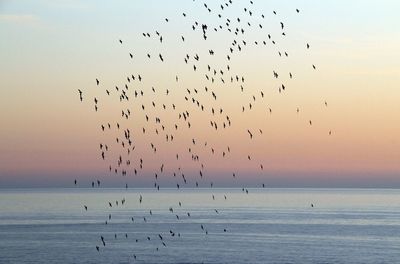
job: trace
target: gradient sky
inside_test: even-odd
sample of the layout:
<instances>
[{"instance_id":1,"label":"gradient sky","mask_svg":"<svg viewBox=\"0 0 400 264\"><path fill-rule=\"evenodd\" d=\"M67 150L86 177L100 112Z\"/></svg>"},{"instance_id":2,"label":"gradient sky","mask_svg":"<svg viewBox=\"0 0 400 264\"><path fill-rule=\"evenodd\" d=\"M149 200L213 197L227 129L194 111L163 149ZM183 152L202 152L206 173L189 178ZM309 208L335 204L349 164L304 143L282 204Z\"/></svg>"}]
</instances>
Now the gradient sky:
<instances>
[{"instance_id":1,"label":"gradient sky","mask_svg":"<svg viewBox=\"0 0 400 264\"><path fill-rule=\"evenodd\" d=\"M264 159L267 169L260 175L245 164L238 169L248 176L242 181L251 185L261 175L270 186L302 187L307 186L340 187L400 187L400 19L398 19L399 1L343 1L256 1L257 6L267 15L266 21L280 22L271 15L272 10L277 10L287 26L293 40L285 48L292 51L292 68L297 81L285 96L268 91L268 104L275 110L264 126L265 138L254 143L239 141L232 143L232 148L245 151L247 147ZM144 51L147 44L139 37L142 32L161 30L165 34L190 34L190 28L182 28L177 17L183 12L201 19L202 11L193 7L193 1L66 1L62 0L10 1L0 1L0 187L69 186L74 178L86 180L101 178L111 186L114 182L104 173L105 166L98 156L98 124L105 116L94 116L89 105L82 106L78 99L77 89L94 89L94 81L99 75L111 86L129 66L122 58L129 51L118 48L117 40L123 38L134 51ZM247 57L238 62L238 69L245 72L251 86L268 86L277 59L268 52L261 54L256 50L250 50ZM221 186L229 186L225 173L231 165L209 160L209 172L215 174L216 182ZM256 109L254 120L248 120L235 114L238 129L225 135L227 139L234 140L237 136L236 132L266 113ZM170 85L165 76L174 74L173 69L165 69L155 80L160 87ZM239 95L231 94L225 104L227 108L241 108ZM304 55L304 45L308 41L312 46L311 55ZM179 47L170 42L171 54L179 54ZM150 74L153 67L142 65L141 71ZM313 63L318 66L317 73L306 68ZM306 124L310 118L315 122L311 130ZM212 135L204 131L203 137L213 141ZM196 78L189 78L188 85L196 85ZM168 16L172 21L167 27L163 21ZM201 44L193 42L191 48L195 51ZM295 7L301 10L300 17L293 13ZM301 117L296 115L295 108L301 107ZM328 109L323 106L325 99L329 104ZM232 159L240 163L239 156ZM220 43L213 43L217 49ZM326 135L332 130L332 136Z\"/></svg>"}]
</instances>

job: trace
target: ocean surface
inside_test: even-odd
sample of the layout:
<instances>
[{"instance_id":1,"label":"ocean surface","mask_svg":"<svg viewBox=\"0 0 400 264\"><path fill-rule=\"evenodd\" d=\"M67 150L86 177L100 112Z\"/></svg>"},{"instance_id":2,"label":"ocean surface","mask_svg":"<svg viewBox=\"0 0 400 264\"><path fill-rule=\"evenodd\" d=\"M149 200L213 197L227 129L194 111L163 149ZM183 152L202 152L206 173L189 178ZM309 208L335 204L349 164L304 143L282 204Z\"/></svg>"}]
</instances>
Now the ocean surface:
<instances>
[{"instance_id":1,"label":"ocean surface","mask_svg":"<svg viewBox=\"0 0 400 264\"><path fill-rule=\"evenodd\" d=\"M243 193L241 189L169 189L157 191L144 189L96 189L0 189L0 263L211 263L400 263L400 190L381 189L249 189L249 194ZM103 235L106 246L100 241ZM125 197L125 204L120 203Z\"/></svg>"}]
</instances>

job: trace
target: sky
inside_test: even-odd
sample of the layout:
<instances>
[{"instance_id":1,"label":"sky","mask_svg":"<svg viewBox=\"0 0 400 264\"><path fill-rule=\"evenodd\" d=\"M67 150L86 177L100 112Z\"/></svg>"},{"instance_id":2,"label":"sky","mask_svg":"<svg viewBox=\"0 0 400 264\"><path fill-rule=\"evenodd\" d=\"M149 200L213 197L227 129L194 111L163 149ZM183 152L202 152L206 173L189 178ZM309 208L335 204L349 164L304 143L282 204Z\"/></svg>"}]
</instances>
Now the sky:
<instances>
[{"instance_id":1,"label":"sky","mask_svg":"<svg viewBox=\"0 0 400 264\"><path fill-rule=\"evenodd\" d=\"M278 57L276 48L250 48L232 63L235 70L246 75L247 99L238 91L221 91L220 102L225 111L233 113L233 127L229 132L216 134L205 127L209 120L195 113L197 137L223 149L229 143L234 153L229 161L206 156L207 172L218 186L230 187L232 166L241 174L240 184L251 186L261 181L272 187L400 187L400 49L400 23L397 12L400 8L399 1L352 1L332 0L322 1L294 1L255 1L255 10L266 14L265 31L277 35L280 21L284 21L290 40L279 44L291 54L285 62ZM107 174L107 166L98 155L98 146L102 137L98 124L111 119L120 110L118 102L108 102L109 109L96 115L91 104L80 103L77 90L82 89L89 97L96 93L95 79L99 77L104 85L112 87L129 73L139 72L160 90L174 85L174 80L168 78L182 71L182 87L197 87L201 82L182 62L182 54L200 52L205 44L194 37L190 24L185 24L181 13L185 12L190 18L202 20L205 16L201 1L75 1L53 0L24 1L2 0L0 6L0 187L70 187L75 178L84 182L99 178L109 186L118 186L119 180ZM284 95L277 93L272 73L274 69L293 71L295 78L288 81L288 88ZM251 116L241 114L241 107L262 88L266 95L265 103L255 106ZM149 171L131 182L139 186L148 186L151 168L159 165L143 145L143 156L149 157ZM169 66L145 62L144 53L159 50L164 53ZM210 37L206 44L218 51L231 42L226 32L216 37ZM157 30L164 33L165 45L148 41L140 34ZM241 158L250 151L266 168L261 172ZM265 132L251 142L246 136L246 127L257 126ZM160 154L166 164L172 163L171 148ZM251 39L261 40L267 37L255 31L248 34ZM190 141L190 134L183 132L176 137ZM176 101L183 93L176 92L167 100ZM242 10L238 8L230 10L232 17L238 16ZM177 144L172 151L186 149L186 144ZM131 51L135 56L134 65L126 56ZM203 97L203 102L208 105L214 104L211 98ZM179 42L180 35L188 36L184 45ZM162 117L172 122L172 114L164 113ZM239 7L248 5L248 1L237 1ZM132 129L141 129L142 123L138 122ZM305 50L305 43L312 44L309 52ZM160 104L165 97L153 97ZM188 165L188 173L198 170ZM273 108L273 114L267 115L267 108ZM118 42L119 38L125 40L122 48ZM108 100L104 95L99 97L100 102ZM214 63L223 64L222 60L216 58ZM311 69L312 64L317 65L317 72ZM308 120L313 120L313 127L308 126ZM277 16L272 16L272 10L277 10ZM217 17L208 22L219 22ZM296 8L301 9L299 14L294 13ZM170 23L163 21L168 16Z\"/></svg>"}]
</instances>

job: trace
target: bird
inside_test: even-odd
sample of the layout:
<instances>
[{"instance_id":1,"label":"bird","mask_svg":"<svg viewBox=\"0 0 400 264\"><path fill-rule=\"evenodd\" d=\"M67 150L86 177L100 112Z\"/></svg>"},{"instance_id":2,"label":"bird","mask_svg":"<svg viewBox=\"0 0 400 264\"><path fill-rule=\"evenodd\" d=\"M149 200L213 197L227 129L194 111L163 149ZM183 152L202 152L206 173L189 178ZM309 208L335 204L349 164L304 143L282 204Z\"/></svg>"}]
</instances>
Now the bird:
<instances>
[{"instance_id":1,"label":"bird","mask_svg":"<svg viewBox=\"0 0 400 264\"><path fill-rule=\"evenodd\" d=\"M78 89L80 101L82 102L83 101L82 92L80 89Z\"/></svg>"}]
</instances>

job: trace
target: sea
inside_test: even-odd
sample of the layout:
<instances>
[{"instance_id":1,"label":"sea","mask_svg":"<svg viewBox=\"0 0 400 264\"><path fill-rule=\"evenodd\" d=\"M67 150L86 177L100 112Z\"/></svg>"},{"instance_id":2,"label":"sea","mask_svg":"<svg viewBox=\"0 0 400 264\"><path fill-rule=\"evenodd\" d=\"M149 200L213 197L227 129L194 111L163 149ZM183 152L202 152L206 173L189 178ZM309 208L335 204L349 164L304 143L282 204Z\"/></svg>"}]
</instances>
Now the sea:
<instances>
[{"instance_id":1,"label":"sea","mask_svg":"<svg viewBox=\"0 0 400 264\"><path fill-rule=\"evenodd\" d=\"M299 188L281 189L277 188L249 189L247 193L240 189L137 189L77 188L51 189L0 189L0 263L179 263L183 264L200 263L327 263L400 263L400 189L319 189Z\"/></svg>"}]
</instances>

